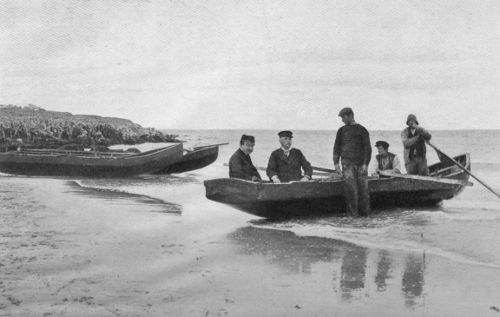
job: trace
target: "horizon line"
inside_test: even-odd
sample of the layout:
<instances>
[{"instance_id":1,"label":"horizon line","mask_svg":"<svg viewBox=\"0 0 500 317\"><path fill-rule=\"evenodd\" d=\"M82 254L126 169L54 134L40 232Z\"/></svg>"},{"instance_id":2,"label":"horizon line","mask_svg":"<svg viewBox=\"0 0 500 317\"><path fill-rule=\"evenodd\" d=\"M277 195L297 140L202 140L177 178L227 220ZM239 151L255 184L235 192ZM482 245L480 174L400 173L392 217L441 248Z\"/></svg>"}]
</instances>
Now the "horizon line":
<instances>
[{"instance_id":1,"label":"horizon line","mask_svg":"<svg viewBox=\"0 0 500 317\"><path fill-rule=\"evenodd\" d=\"M252 128L248 129L242 128L155 128L161 130L183 130L187 131L191 130L218 131L239 131L243 130L250 131L280 131L286 129L278 129L256 128ZM480 129L462 128L464 129L434 129L428 128L425 130L440 131L500 131L500 128ZM336 131L336 129L291 129L297 131ZM402 129L372 129L368 131L402 131Z\"/></svg>"}]
</instances>

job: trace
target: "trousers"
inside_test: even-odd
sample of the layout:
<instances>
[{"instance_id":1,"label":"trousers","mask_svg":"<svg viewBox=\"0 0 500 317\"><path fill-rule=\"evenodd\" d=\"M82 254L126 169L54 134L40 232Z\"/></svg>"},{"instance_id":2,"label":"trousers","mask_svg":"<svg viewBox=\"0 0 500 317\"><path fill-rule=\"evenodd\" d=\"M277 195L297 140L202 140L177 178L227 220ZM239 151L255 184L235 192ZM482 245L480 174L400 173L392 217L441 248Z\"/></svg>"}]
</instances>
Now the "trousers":
<instances>
[{"instance_id":1,"label":"trousers","mask_svg":"<svg viewBox=\"0 0 500 317\"><path fill-rule=\"evenodd\" d=\"M354 216L367 216L370 212L370 199L367 176L367 171L363 172L361 170L361 165L343 165L343 173L345 181L346 210L349 215Z\"/></svg>"},{"instance_id":2,"label":"trousers","mask_svg":"<svg viewBox=\"0 0 500 317\"><path fill-rule=\"evenodd\" d=\"M405 164L405 167L408 175L417 175L428 176L429 174L427 163L427 161L425 157L414 157L409 160L409 162Z\"/></svg>"}]
</instances>

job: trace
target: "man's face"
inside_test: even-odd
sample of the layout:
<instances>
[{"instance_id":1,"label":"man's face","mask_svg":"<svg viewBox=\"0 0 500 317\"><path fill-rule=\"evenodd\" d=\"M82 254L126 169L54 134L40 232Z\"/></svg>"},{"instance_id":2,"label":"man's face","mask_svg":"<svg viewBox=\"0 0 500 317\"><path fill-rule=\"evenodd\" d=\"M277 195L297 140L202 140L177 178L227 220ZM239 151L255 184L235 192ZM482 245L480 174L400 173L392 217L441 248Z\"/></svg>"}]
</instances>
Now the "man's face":
<instances>
[{"instance_id":1,"label":"man's face","mask_svg":"<svg viewBox=\"0 0 500 317\"><path fill-rule=\"evenodd\" d=\"M410 120L408 123L411 128L416 128L418 125L416 121L414 120Z\"/></svg>"},{"instance_id":2,"label":"man's face","mask_svg":"<svg viewBox=\"0 0 500 317\"><path fill-rule=\"evenodd\" d=\"M280 137L279 141L282 147L286 149L290 148L292 143L292 139L289 137Z\"/></svg>"},{"instance_id":3,"label":"man's face","mask_svg":"<svg viewBox=\"0 0 500 317\"><path fill-rule=\"evenodd\" d=\"M250 141L244 141L243 144L240 145L240 149L246 154L248 155L252 153L254 148L255 143L254 143Z\"/></svg>"},{"instance_id":4,"label":"man's face","mask_svg":"<svg viewBox=\"0 0 500 317\"><path fill-rule=\"evenodd\" d=\"M351 124L353 120L353 115L351 114L346 114L341 116L342 122L345 124Z\"/></svg>"},{"instance_id":5,"label":"man's face","mask_svg":"<svg viewBox=\"0 0 500 317\"><path fill-rule=\"evenodd\" d=\"M377 146L378 153L381 155L384 155L389 151L386 149L382 146Z\"/></svg>"}]
</instances>

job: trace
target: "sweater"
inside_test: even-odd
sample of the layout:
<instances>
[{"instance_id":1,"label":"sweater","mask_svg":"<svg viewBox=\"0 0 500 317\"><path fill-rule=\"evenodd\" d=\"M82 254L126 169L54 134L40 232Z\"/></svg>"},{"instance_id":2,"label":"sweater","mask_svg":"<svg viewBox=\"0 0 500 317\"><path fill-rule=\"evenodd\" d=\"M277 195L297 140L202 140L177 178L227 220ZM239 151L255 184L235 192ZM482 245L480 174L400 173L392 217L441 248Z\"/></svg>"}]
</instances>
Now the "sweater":
<instances>
[{"instance_id":1,"label":"sweater","mask_svg":"<svg viewBox=\"0 0 500 317\"><path fill-rule=\"evenodd\" d=\"M343 165L368 165L371 159L372 150L368 131L360 124L353 124L351 125L346 125L340 128L337 132L333 150L333 158L334 164L338 164L341 159Z\"/></svg>"}]
</instances>

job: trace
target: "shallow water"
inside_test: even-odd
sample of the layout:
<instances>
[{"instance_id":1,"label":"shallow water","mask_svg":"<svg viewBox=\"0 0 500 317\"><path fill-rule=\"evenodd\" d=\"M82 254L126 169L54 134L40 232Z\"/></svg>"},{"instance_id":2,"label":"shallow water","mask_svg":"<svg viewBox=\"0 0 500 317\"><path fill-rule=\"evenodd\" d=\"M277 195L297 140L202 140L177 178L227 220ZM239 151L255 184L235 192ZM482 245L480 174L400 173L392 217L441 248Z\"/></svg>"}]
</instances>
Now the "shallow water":
<instances>
[{"instance_id":1,"label":"shallow water","mask_svg":"<svg viewBox=\"0 0 500 317\"><path fill-rule=\"evenodd\" d=\"M369 217L356 219L336 217L270 222L206 200L202 180L227 176L227 168L223 166L237 146L241 131L181 131L181 137L191 145L231 142L229 146L222 147L219 159L208 168L177 175L135 177L130 179L80 179L0 176L0 244L2 255L0 262L0 315L92 315L96 316L137 315L208 315L266 316L381 315L458 316L498 314L500 274L500 205L498 199L476 183L456 198L433 208L381 210ZM500 131L468 131L464 132L435 132L433 140L442 150L452 155L470 150L473 172L495 188L500 189ZM331 167L331 150L334 134L326 131L296 132L294 142L314 165ZM265 166L270 151L278 146L274 131L254 131L258 142L252 159L256 165ZM372 141L386 138L392 145L391 150L400 155L399 132L372 133ZM429 161L438 160L430 152Z\"/></svg>"}]
</instances>

